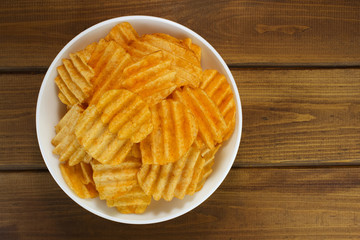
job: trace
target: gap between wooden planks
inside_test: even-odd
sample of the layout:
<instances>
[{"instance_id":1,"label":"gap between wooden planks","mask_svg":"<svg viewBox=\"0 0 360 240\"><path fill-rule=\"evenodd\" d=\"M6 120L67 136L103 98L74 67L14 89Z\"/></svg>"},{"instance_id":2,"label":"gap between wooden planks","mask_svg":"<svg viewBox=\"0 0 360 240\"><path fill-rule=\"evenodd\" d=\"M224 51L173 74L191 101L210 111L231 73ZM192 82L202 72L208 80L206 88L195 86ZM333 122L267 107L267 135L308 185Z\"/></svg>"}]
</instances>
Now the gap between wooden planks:
<instances>
[{"instance_id":1,"label":"gap between wooden planks","mask_svg":"<svg viewBox=\"0 0 360 240\"><path fill-rule=\"evenodd\" d=\"M0 187L2 191L0 198L0 236L4 239L57 239L61 238L86 240L108 238L119 236L123 239L170 239L187 239L236 239L240 236L244 239L270 240L289 239L356 239L360 234L360 167L320 167L318 168L242 168L232 169L227 177L220 187L211 197L198 207L190 212L176 219L159 224L137 226L116 223L103 219L88 212L71 200L56 184L48 172L30 171L1 172L0 177Z\"/></svg>"}]
</instances>

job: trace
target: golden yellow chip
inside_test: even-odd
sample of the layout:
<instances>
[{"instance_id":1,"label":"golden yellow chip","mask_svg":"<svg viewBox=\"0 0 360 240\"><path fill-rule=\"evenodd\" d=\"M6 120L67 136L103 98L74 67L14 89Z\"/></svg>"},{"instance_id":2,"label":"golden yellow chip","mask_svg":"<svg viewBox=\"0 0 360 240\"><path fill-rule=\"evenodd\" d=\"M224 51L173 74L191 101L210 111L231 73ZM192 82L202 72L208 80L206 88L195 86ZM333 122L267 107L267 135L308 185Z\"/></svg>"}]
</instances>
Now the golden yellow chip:
<instances>
[{"instance_id":1,"label":"golden yellow chip","mask_svg":"<svg viewBox=\"0 0 360 240\"><path fill-rule=\"evenodd\" d=\"M172 95L174 99L179 101L185 104L191 111L194 115L198 123L199 131L199 136L207 145L211 149L215 148L216 143L222 142L227 126L225 121L221 113L218 108L215 104L206 93L203 89L195 89L188 87L184 87L183 90L175 90Z\"/></svg>"},{"instance_id":2,"label":"golden yellow chip","mask_svg":"<svg viewBox=\"0 0 360 240\"><path fill-rule=\"evenodd\" d=\"M202 81L199 87L204 90L210 97L218 107L228 127L225 133L224 141L230 137L235 127L236 117L236 107L234 97L230 85L227 81L225 76L221 74L216 70L208 69L203 72L203 76Z\"/></svg>"},{"instance_id":3,"label":"golden yellow chip","mask_svg":"<svg viewBox=\"0 0 360 240\"><path fill-rule=\"evenodd\" d=\"M162 51L158 51L151 54L147 55L135 63L125 68L123 74L123 79L121 83L122 87L131 91L137 94L142 97L144 101L150 105L155 105L168 96L175 90L176 86L175 78L176 76L176 72L170 70L171 62L170 60L165 60Z\"/></svg>"},{"instance_id":4,"label":"golden yellow chip","mask_svg":"<svg viewBox=\"0 0 360 240\"><path fill-rule=\"evenodd\" d=\"M141 156L140 143L134 143L131 149L131 150L128 155L130 157L134 157L140 159L141 159Z\"/></svg>"},{"instance_id":5,"label":"golden yellow chip","mask_svg":"<svg viewBox=\"0 0 360 240\"><path fill-rule=\"evenodd\" d=\"M95 43L90 44L84 49L77 52L77 55L82 59L88 64L89 61L93 53L97 46L97 42L93 42Z\"/></svg>"},{"instance_id":6,"label":"golden yellow chip","mask_svg":"<svg viewBox=\"0 0 360 240\"><path fill-rule=\"evenodd\" d=\"M123 162L117 165L104 165L96 161L92 161L91 164L93 168L93 176L97 191L99 192L100 199L106 199L108 207L116 207L122 213L143 213L151 201L151 196L146 195L139 185L137 178L137 174L141 166L141 159L127 156Z\"/></svg>"},{"instance_id":7,"label":"golden yellow chip","mask_svg":"<svg viewBox=\"0 0 360 240\"><path fill-rule=\"evenodd\" d=\"M70 53L70 59L62 59L63 65L57 67L58 75L55 79L55 82L60 90L59 95L59 99L65 104L69 106L74 105L78 103L83 103L89 98L92 93L92 85L90 81L94 75L94 71L87 63L87 58L83 52Z\"/></svg>"},{"instance_id":8,"label":"golden yellow chip","mask_svg":"<svg viewBox=\"0 0 360 240\"><path fill-rule=\"evenodd\" d=\"M130 190L135 186L138 185L137 177L137 173L141 166L141 160L133 157L126 157L122 163L115 165L110 165L102 164L96 161L92 161L91 165L93 169L93 177L100 199L114 200L121 196Z\"/></svg>"},{"instance_id":9,"label":"golden yellow chip","mask_svg":"<svg viewBox=\"0 0 360 240\"><path fill-rule=\"evenodd\" d=\"M77 138L79 142L92 157L96 159L100 162L104 164L110 164L114 165L122 162L130 151L132 147L133 143L128 139L118 139L117 134L114 134L109 131L107 126L101 121L101 113L99 113L93 104L86 109L80 117L76 125L75 129L75 133Z\"/></svg>"},{"instance_id":10,"label":"golden yellow chip","mask_svg":"<svg viewBox=\"0 0 360 240\"><path fill-rule=\"evenodd\" d=\"M125 214L139 214L143 213L151 202L151 196L145 194L141 187L138 184L129 191L116 199L112 200L107 200L107 205L110 207L116 207L119 212Z\"/></svg>"},{"instance_id":11,"label":"golden yellow chip","mask_svg":"<svg viewBox=\"0 0 360 240\"><path fill-rule=\"evenodd\" d=\"M139 40L131 42L128 51L134 59L139 59L147 55L156 51L162 50L164 55L166 59L171 60L171 69L176 71L176 83L178 87L188 85L195 87L199 86L201 80L202 70L200 66L200 62L198 58L194 52L185 44L181 41L168 35L164 34L156 33L158 34L150 34L142 36Z\"/></svg>"},{"instance_id":12,"label":"golden yellow chip","mask_svg":"<svg viewBox=\"0 0 360 240\"><path fill-rule=\"evenodd\" d=\"M114 27L112 29L109 34L105 37L105 40L109 41L111 40L115 41L119 44L124 48L126 49L131 42L137 39L138 39L138 35L134 28L132 27L130 23L126 22L124 22L119 24L118 24Z\"/></svg>"},{"instance_id":13,"label":"golden yellow chip","mask_svg":"<svg viewBox=\"0 0 360 240\"><path fill-rule=\"evenodd\" d=\"M196 120L191 112L180 102L172 100L164 100L151 108L152 116L152 121L154 125L154 129L148 137L141 141L140 146L142 158L142 162L145 164L158 164L162 165L168 163L177 161L180 158L188 151L195 139L198 131Z\"/></svg>"},{"instance_id":14,"label":"golden yellow chip","mask_svg":"<svg viewBox=\"0 0 360 240\"><path fill-rule=\"evenodd\" d=\"M119 139L131 139L132 142L137 143L144 139L153 130L153 126L150 109L146 103L137 95L125 89L121 89L117 90L110 90L103 94L96 106L97 110L101 113L101 121L109 126L109 131L115 134L117 134Z\"/></svg>"},{"instance_id":15,"label":"golden yellow chip","mask_svg":"<svg viewBox=\"0 0 360 240\"><path fill-rule=\"evenodd\" d=\"M69 166L67 163L59 165L63 177L68 186L81 198L93 198L98 196L95 186L92 179L92 170L90 164L81 162L78 164L73 166Z\"/></svg>"},{"instance_id":16,"label":"golden yellow chip","mask_svg":"<svg viewBox=\"0 0 360 240\"><path fill-rule=\"evenodd\" d=\"M94 67L95 76L91 80L93 87L93 94L91 98L88 102L91 104L96 104L102 95L108 90L115 89L120 87L120 83L121 77L123 73L124 68L132 63L130 56L120 45L113 41L107 42L103 40L100 40L89 61L89 64Z\"/></svg>"},{"instance_id":17,"label":"golden yellow chip","mask_svg":"<svg viewBox=\"0 0 360 240\"><path fill-rule=\"evenodd\" d=\"M221 144L219 144L213 149L206 152L203 156L205 163L204 161L204 166L200 174L200 178L197 184L193 190L198 191L202 188L207 178L209 177L213 170L212 167L214 165L215 161L215 155L221 146Z\"/></svg>"},{"instance_id":18,"label":"golden yellow chip","mask_svg":"<svg viewBox=\"0 0 360 240\"><path fill-rule=\"evenodd\" d=\"M59 159L62 163L68 161L69 166L75 165L81 162L81 161L89 163L91 159L91 156L87 154L85 150L79 143L75 135L75 126L77 121L82 114L83 110L79 105L73 105L70 109L59 122L55 127L56 135L52 140L52 143L55 147L53 151L54 154L58 154L60 156Z\"/></svg>"},{"instance_id":19,"label":"golden yellow chip","mask_svg":"<svg viewBox=\"0 0 360 240\"><path fill-rule=\"evenodd\" d=\"M194 52L198 60L198 62L201 62L201 48L197 45L192 43L192 42L191 38L186 38L181 41L190 49Z\"/></svg>"},{"instance_id":20,"label":"golden yellow chip","mask_svg":"<svg viewBox=\"0 0 360 240\"><path fill-rule=\"evenodd\" d=\"M196 147L192 146L188 152L184 156L174 163L169 163L165 165L151 164L143 164L138 174L138 180L141 187L147 195L152 195L155 200L164 199L167 201L171 201L175 197L182 199L188 191L189 187L194 188L200 179L200 174L204 165L204 159L201 157L200 152Z\"/></svg>"}]
</instances>

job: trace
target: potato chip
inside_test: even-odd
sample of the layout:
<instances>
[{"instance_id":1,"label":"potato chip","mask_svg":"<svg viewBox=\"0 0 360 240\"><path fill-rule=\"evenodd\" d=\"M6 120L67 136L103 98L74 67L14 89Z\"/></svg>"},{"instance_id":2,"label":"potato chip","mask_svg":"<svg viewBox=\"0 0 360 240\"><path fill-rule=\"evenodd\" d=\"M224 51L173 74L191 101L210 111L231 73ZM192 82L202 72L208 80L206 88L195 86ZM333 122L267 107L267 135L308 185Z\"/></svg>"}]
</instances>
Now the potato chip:
<instances>
[{"instance_id":1,"label":"potato chip","mask_svg":"<svg viewBox=\"0 0 360 240\"><path fill-rule=\"evenodd\" d=\"M201 48L197 45L192 43L192 42L191 38L186 38L181 41L185 44L183 45L185 45L194 52L198 60L198 62L201 62Z\"/></svg>"},{"instance_id":2,"label":"potato chip","mask_svg":"<svg viewBox=\"0 0 360 240\"><path fill-rule=\"evenodd\" d=\"M100 199L105 199L109 207L116 207L122 213L143 213L151 201L151 196L146 195L139 185L137 178L137 174L141 166L141 159L132 157L128 155L124 161L117 165L104 165L96 161L92 161L91 164L93 168L93 176L97 191L99 192Z\"/></svg>"},{"instance_id":3,"label":"potato chip","mask_svg":"<svg viewBox=\"0 0 360 240\"><path fill-rule=\"evenodd\" d=\"M110 165L102 164L95 160L90 163L93 169L93 177L100 199L114 200L121 196L130 190L135 186L138 185L137 177L137 173L141 166L141 160L133 157L126 157L123 162L116 165Z\"/></svg>"},{"instance_id":4,"label":"potato chip","mask_svg":"<svg viewBox=\"0 0 360 240\"><path fill-rule=\"evenodd\" d=\"M225 134L224 141L230 137L235 127L236 117L236 107L235 102L232 91L230 85L227 81L225 76L221 74L216 70L208 69L203 72L203 76L202 81L199 87L204 90L210 97L218 107L228 127Z\"/></svg>"},{"instance_id":5,"label":"potato chip","mask_svg":"<svg viewBox=\"0 0 360 240\"><path fill-rule=\"evenodd\" d=\"M112 28L110 32L105 38L105 40L109 41L111 40L115 41L119 44L124 48L126 49L131 42L137 39L138 39L138 35L134 28L132 27L130 23L126 22L125 22L118 24Z\"/></svg>"},{"instance_id":6,"label":"potato chip","mask_svg":"<svg viewBox=\"0 0 360 240\"><path fill-rule=\"evenodd\" d=\"M90 44L84 49L77 52L77 55L82 59L88 64L89 61L93 53L96 48L98 43L97 42L93 42L95 43Z\"/></svg>"},{"instance_id":7,"label":"potato chip","mask_svg":"<svg viewBox=\"0 0 360 240\"><path fill-rule=\"evenodd\" d=\"M87 60L83 53L83 52L70 53L70 59L62 59L63 65L57 67L58 75L55 79L55 82L60 90L59 95L59 99L65 104L69 106L74 105L78 103L84 103L90 96L92 92L92 85L90 81L94 74L94 70L87 64Z\"/></svg>"},{"instance_id":8,"label":"potato chip","mask_svg":"<svg viewBox=\"0 0 360 240\"><path fill-rule=\"evenodd\" d=\"M212 167L214 165L215 161L215 155L221 146L221 144L218 144L214 149L210 150L203 155L204 161L204 166L200 174L199 178L200 178L195 188L190 190L200 191L204 184L207 178L209 177L213 170Z\"/></svg>"},{"instance_id":9,"label":"potato chip","mask_svg":"<svg viewBox=\"0 0 360 240\"><path fill-rule=\"evenodd\" d=\"M151 164L143 164L138 174L138 180L141 187L147 195L152 195L155 200L164 199L167 201L171 201L175 197L182 199L185 195L189 187L197 186L200 174L204 165L204 159L201 157L200 152L196 147L192 146L188 152L184 156L174 163L169 163L165 165Z\"/></svg>"},{"instance_id":10,"label":"potato chip","mask_svg":"<svg viewBox=\"0 0 360 240\"><path fill-rule=\"evenodd\" d=\"M110 164L114 165L122 162L130 151L132 147L133 143L128 139L118 139L117 134L114 134L109 131L107 126L101 121L101 113L98 112L95 105L91 105L86 109L80 117L75 127L75 133L77 138L79 142L92 157L96 159L100 162L104 164Z\"/></svg>"},{"instance_id":11,"label":"potato chip","mask_svg":"<svg viewBox=\"0 0 360 240\"><path fill-rule=\"evenodd\" d=\"M119 197L113 200L107 200L107 205L110 207L116 207L119 212L125 214L139 214L143 213L151 202L151 196L145 194L141 187L138 185L134 187L131 190Z\"/></svg>"},{"instance_id":12,"label":"potato chip","mask_svg":"<svg viewBox=\"0 0 360 240\"><path fill-rule=\"evenodd\" d=\"M125 89L118 90L111 90L106 92L100 99L96 107L99 113L101 113L101 121L109 126L109 131L115 134L117 134L119 139L131 139L132 142L136 143L142 140L153 130L153 126L150 109L146 103L137 95Z\"/></svg>"},{"instance_id":13,"label":"potato chip","mask_svg":"<svg viewBox=\"0 0 360 240\"><path fill-rule=\"evenodd\" d=\"M54 154L58 154L60 156L59 159L62 163L68 161L69 166L75 165L81 162L81 161L89 163L91 156L87 154L85 150L79 143L75 135L75 125L81 114L82 114L83 110L79 105L73 105L70 109L59 122L55 127L56 132L56 136L52 139L52 143L55 147L53 151Z\"/></svg>"},{"instance_id":14,"label":"potato chip","mask_svg":"<svg viewBox=\"0 0 360 240\"><path fill-rule=\"evenodd\" d=\"M143 164L158 164L162 165L168 163L177 161L180 158L187 152L194 141L198 131L198 127L195 119L192 113L180 102L172 100L164 100L151 108L152 116L152 121L154 125L154 129L149 136L140 143L142 159Z\"/></svg>"},{"instance_id":15,"label":"potato chip","mask_svg":"<svg viewBox=\"0 0 360 240\"><path fill-rule=\"evenodd\" d=\"M131 56L135 59L139 59L147 55L156 51L162 50L165 58L172 61L171 68L172 70L176 71L176 83L178 87L189 85L194 87L198 87L201 80L202 70L200 66L200 62L196 54L181 41L168 35L164 34L149 34L142 36L139 40L131 42L128 50Z\"/></svg>"},{"instance_id":16,"label":"potato chip","mask_svg":"<svg viewBox=\"0 0 360 240\"><path fill-rule=\"evenodd\" d=\"M222 142L223 137L227 128L225 121L219 110L215 104L206 93L206 92L201 89L195 89L185 86L183 90L175 90L172 95L174 99L179 101L185 104L191 111L194 115L198 123L199 131L199 136L207 145L211 149L215 148L216 143Z\"/></svg>"},{"instance_id":17,"label":"potato chip","mask_svg":"<svg viewBox=\"0 0 360 240\"><path fill-rule=\"evenodd\" d=\"M92 179L92 170L90 164L81 162L78 164L70 167L67 163L59 164L62 175L64 179L67 184L75 193L77 195L81 198L93 198L98 196L95 186Z\"/></svg>"},{"instance_id":18,"label":"potato chip","mask_svg":"<svg viewBox=\"0 0 360 240\"><path fill-rule=\"evenodd\" d=\"M89 62L90 65L94 67L95 76L91 80L93 87L93 95L88 102L91 104L96 104L104 93L109 90L119 88L120 84L121 77L123 73L124 68L132 63L131 57L120 45L113 41L108 42L101 40L94 51Z\"/></svg>"},{"instance_id":19,"label":"potato chip","mask_svg":"<svg viewBox=\"0 0 360 240\"><path fill-rule=\"evenodd\" d=\"M142 97L144 101L150 105L155 105L168 96L175 90L176 86L175 78L176 76L176 72L170 70L171 60L165 60L162 51L158 51L145 56L137 62L125 68L123 74L123 79L121 82L121 86L137 94Z\"/></svg>"}]
</instances>

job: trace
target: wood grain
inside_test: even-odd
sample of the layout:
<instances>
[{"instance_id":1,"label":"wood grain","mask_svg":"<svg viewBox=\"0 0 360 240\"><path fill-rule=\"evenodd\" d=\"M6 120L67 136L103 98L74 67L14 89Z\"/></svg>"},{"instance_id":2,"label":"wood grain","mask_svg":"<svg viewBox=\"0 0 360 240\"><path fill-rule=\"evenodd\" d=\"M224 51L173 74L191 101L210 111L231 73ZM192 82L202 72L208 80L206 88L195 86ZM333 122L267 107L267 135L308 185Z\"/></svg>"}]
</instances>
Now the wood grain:
<instances>
[{"instance_id":1,"label":"wood grain","mask_svg":"<svg viewBox=\"0 0 360 240\"><path fill-rule=\"evenodd\" d=\"M228 64L235 66L271 66L275 65L320 66L360 66L360 28L360 2L355 0L340 0L335 2L330 0L312 1L264 1L260 0L252 1L194 1L190 0L182 1L147 1L143 0L131 1L116 1L112 0L104 2L67 0L59 2L55 0L47 1L30 1L22 0L16 1L4 0L0 12L0 70L13 69L21 69L31 67L47 67L62 47L80 32L97 23L115 17L131 15L149 15L161 17L175 21L190 28L208 40L219 52Z\"/></svg>"},{"instance_id":2,"label":"wood grain","mask_svg":"<svg viewBox=\"0 0 360 240\"><path fill-rule=\"evenodd\" d=\"M67 197L55 183L48 172L34 172L30 171L16 172L7 172L0 174L0 187L2 191L0 198L0 238L5 239L87 239L160 239L190 239L255 239L259 240L282 239L357 239L360 234L359 226L360 222L360 168L354 167L342 167L338 168L305 168L295 169L291 168L277 169L235 169L231 170L225 181L215 193L201 205L189 213L170 221L159 224L145 225L129 225L112 222L89 213Z\"/></svg>"},{"instance_id":3,"label":"wood grain","mask_svg":"<svg viewBox=\"0 0 360 240\"><path fill-rule=\"evenodd\" d=\"M0 160L0 169L32 169L45 168L39 149L36 134L35 117L37 97L44 74L0 74Z\"/></svg>"},{"instance_id":4,"label":"wood grain","mask_svg":"<svg viewBox=\"0 0 360 240\"><path fill-rule=\"evenodd\" d=\"M360 165L360 81L360 69L301 69L296 70L292 69L232 69L241 96L243 111L243 133L239 151L234 167L263 166L346 165ZM0 74L0 133L0 169L46 169L39 151L35 129L35 112L37 96L44 74Z\"/></svg>"},{"instance_id":5,"label":"wood grain","mask_svg":"<svg viewBox=\"0 0 360 240\"><path fill-rule=\"evenodd\" d=\"M236 166L256 166L317 165L360 164L360 158L360 69L321 69L273 70L241 70L233 71L239 90L243 107L243 118L244 122L242 139L237 159Z\"/></svg>"}]
</instances>

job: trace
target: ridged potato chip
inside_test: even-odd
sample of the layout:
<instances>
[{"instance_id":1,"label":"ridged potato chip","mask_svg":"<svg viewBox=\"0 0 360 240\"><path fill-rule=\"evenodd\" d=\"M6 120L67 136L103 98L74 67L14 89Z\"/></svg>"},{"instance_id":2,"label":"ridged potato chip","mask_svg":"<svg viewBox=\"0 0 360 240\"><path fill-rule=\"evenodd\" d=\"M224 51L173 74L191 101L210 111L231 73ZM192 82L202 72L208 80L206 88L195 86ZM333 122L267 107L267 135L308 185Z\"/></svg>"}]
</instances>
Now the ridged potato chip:
<instances>
[{"instance_id":1,"label":"ridged potato chip","mask_svg":"<svg viewBox=\"0 0 360 240\"><path fill-rule=\"evenodd\" d=\"M191 111L194 115L198 123L199 131L199 135L201 139L205 142L210 149L214 148L216 144L222 142L227 126L225 121L219 109L203 89L195 88L185 87L181 90L175 90L172 95L174 99L179 101L185 104Z\"/></svg>"},{"instance_id":2,"label":"ridged potato chip","mask_svg":"<svg viewBox=\"0 0 360 240\"><path fill-rule=\"evenodd\" d=\"M81 115L84 110L78 105L73 105L70 109L59 122L55 127L56 135L51 142L55 147L52 153L59 155L59 160L62 162L68 162L69 166L73 166L81 162L81 161L89 163L92 158L86 153L85 149L81 146L76 137L75 132L75 126L77 121Z\"/></svg>"},{"instance_id":3,"label":"ridged potato chip","mask_svg":"<svg viewBox=\"0 0 360 240\"><path fill-rule=\"evenodd\" d=\"M144 35L139 39L130 43L128 50L131 56L135 59L139 59L147 55L156 51L162 50L165 58L171 60L171 69L176 71L176 83L178 87L189 85L194 87L198 87L200 83L201 79L202 71L198 57L186 44L181 41L166 34L157 33L155 34L148 34Z\"/></svg>"},{"instance_id":4,"label":"ridged potato chip","mask_svg":"<svg viewBox=\"0 0 360 240\"><path fill-rule=\"evenodd\" d=\"M132 27L130 23L126 22L125 22L118 24L112 28L110 32L105 38L105 40L109 41L112 40L116 41L119 44L124 48L126 49L131 42L137 39L138 39L138 35L134 28Z\"/></svg>"},{"instance_id":5,"label":"ridged potato chip","mask_svg":"<svg viewBox=\"0 0 360 240\"><path fill-rule=\"evenodd\" d=\"M93 177L100 199L112 200L116 199L124 194L130 190L135 186L138 185L137 174L141 166L141 160L133 157L126 157L122 162L116 165L112 165L102 164L94 159L91 163L93 170Z\"/></svg>"},{"instance_id":6,"label":"ridged potato chip","mask_svg":"<svg viewBox=\"0 0 360 240\"><path fill-rule=\"evenodd\" d=\"M212 167L214 165L215 161L215 155L221 146L221 144L219 144L213 149L208 151L203 155L204 161L204 166L200 174L200 178L199 181L194 189L191 190L200 191L203 186L204 185L207 178L209 177L213 170Z\"/></svg>"},{"instance_id":7,"label":"ridged potato chip","mask_svg":"<svg viewBox=\"0 0 360 240\"><path fill-rule=\"evenodd\" d=\"M142 158L142 162L145 164L158 164L162 165L168 163L177 161L180 158L188 151L195 139L198 131L196 120L191 112L187 109L185 105L180 102L172 100L164 100L151 108L152 120L154 128L150 135L140 142L140 146Z\"/></svg>"},{"instance_id":8,"label":"ridged potato chip","mask_svg":"<svg viewBox=\"0 0 360 240\"><path fill-rule=\"evenodd\" d=\"M92 179L92 169L90 164L81 162L78 165L70 166L66 163L61 163L59 164L62 175L65 181L70 188L81 198L94 198L98 196L94 183Z\"/></svg>"},{"instance_id":9,"label":"ridged potato chip","mask_svg":"<svg viewBox=\"0 0 360 240\"><path fill-rule=\"evenodd\" d=\"M155 200L164 199L167 201L171 201L174 196L182 200L187 192L191 194L194 192L199 181L201 172L204 165L204 160L200 154L200 150L193 145L186 154L176 162L164 165L154 164L143 164L138 174L138 180L141 187L147 195L152 195Z\"/></svg>"},{"instance_id":10,"label":"ridged potato chip","mask_svg":"<svg viewBox=\"0 0 360 240\"><path fill-rule=\"evenodd\" d=\"M201 62L201 48L197 45L192 43L192 42L191 38L186 38L181 41L190 49L194 52L198 60L198 62Z\"/></svg>"},{"instance_id":11,"label":"ridged potato chip","mask_svg":"<svg viewBox=\"0 0 360 240\"><path fill-rule=\"evenodd\" d=\"M104 164L110 164L114 165L122 162L130 151L132 147L133 143L130 139L119 139L116 134L110 132L105 124L101 120L101 113L98 112L95 105L91 105L86 109L80 117L76 125L75 129L75 133L77 138L79 142L91 156L100 162Z\"/></svg>"},{"instance_id":12,"label":"ridged potato chip","mask_svg":"<svg viewBox=\"0 0 360 240\"><path fill-rule=\"evenodd\" d=\"M124 161L117 165L104 165L96 161L92 161L91 164L93 168L93 176L97 191L99 192L100 199L104 199L109 207L115 207L122 213L137 213L135 214L143 213L151 201L151 196L146 195L139 185L137 178L137 174L141 166L141 159L139 158L132 157L128 155Z\"/></svg>"},{"instance_id":13,"label":"ridged potato chip","mask_svg":"<svg viewBox=\"0 0 360 240\"><path fill-rule=\"evenodd\" d=\"M58 96L61 101L65 104L69 106L74 105L78 103L83 103L91 96L92 92L92 83L90 82L95 73L92 67L87 64L88 59L85 53L86 51L71 53L70 55L70 59L63 59L62 61L63 65L57 67L58 75L55 79L55 82L58 87L60 91Z\"/></svg>"},{"instance_id":14,"label":"ridged potato chip","mask_svg":"<svg viewBox=\"0 0 360 240\"><path fill-rule=\"evenodd\" d=\"M156 104L167 97L175 90L176 86L175 78L177 72L170 70L171 60L165 60L164 56L162 51L158 51L145 56L141 59L135 63L125 68L123 74L123 79L121 82L122 87L131 91L139 95L146 102L151 106Z\"/></svg>"},{"instance_id":15,"label":"ridged potato chip","mask_svg":"<svg viewBox=\"0 0 360 240\"><path fill-rule=\"evenodd\" d=\"M151 202L151 196L145 194L141 187L138 185L134 187L129 191L116 199L112 200L107 200L107 205L110 207L116 207L119 212L125 214L139 214L143 213Z\"/></svg>"},{"instance_id":16,"label":"ridged potato chip","mask_svg":"<svg viewBox=\"0 0 360 240\"><path fill-rule=\"evenodd\" d=\"M150 134L153 129L153 125L151 117L151 113L148 105L136 94L124 89L117 90L110 90L103 94L96 106L99 113L101 113L101 121L109 126L109 131L115 134L117 134L119 139L131 139L132 142L137 143L144 139L148 135Z\"/></svg>"},{"instance_id":17,"label":"ridged potato chip","mask_svg":"<svg viewBox=\"0 0 360 240\"><path fill-rule=\"evenodd\" d=\"M108 42L104 40L100 40L89 61L89 64L94 68L95 76L91 80L93 87L93 94L91 98L88 102L91 104L96 104L104 93L109 90L119 88L121 81L121 77L123 73L124 68L131 64L132 62L130 55L118 44L114 41Z\"/></svg>"},{"instance_id":18,"label":"ridged potato chip","mask_svg":"<svg viewBox=\"0 0 360 240\"><path fill-rule=\"evenodd\" d=\"M228 139L234 131L236 119L236 107L234 97L230 85L227 81L225 76L221 74L216 70L208 69L203 72L202 83L201 81L200 88L206 92L218 107L228 127L225 133L224 141Z\"/></svg>"}]
</instances>

